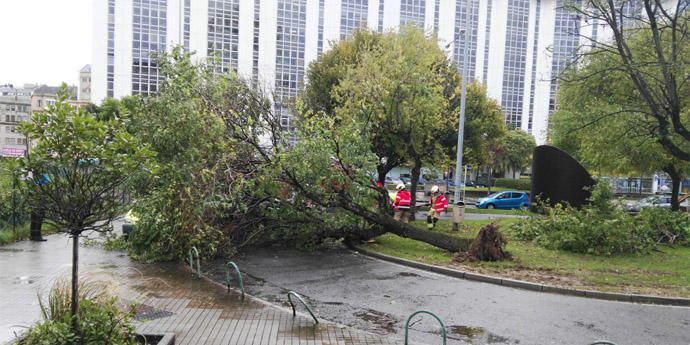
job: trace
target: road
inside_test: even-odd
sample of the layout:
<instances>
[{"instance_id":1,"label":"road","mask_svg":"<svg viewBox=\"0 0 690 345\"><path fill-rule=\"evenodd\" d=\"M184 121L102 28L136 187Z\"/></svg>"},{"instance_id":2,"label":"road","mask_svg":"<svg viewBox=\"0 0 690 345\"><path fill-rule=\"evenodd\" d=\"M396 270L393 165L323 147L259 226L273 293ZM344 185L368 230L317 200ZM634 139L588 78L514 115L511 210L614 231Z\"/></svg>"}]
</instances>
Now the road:
<instances>
[{"instance_id":1,"label":"road","mask_svg":"<svg viewBox=\"0 0 690 345\"><path fill-rule=\"evenodd\" d=\"M276 303L284 300L284 295L289 289L303 294L316 309L321 318L383 334L402 334L402 328L407 317L416 310L428 310L440 315L449 330L449 344L588 344L598 339L607 339L621 345L643 344L690 345L690 308L646 305L589 299L528 291L447 277L374 259L343 249L336 249L311 253L279 249L262 249L246 253L236 261L242 270L249 275L245 284L249 293ZM411 339L429 344L440 343L439 329L429 317L420 322L415 319ZM211 273L219 279L223 276L222 263L217 263Z\"/></svg>"}]
</instances>

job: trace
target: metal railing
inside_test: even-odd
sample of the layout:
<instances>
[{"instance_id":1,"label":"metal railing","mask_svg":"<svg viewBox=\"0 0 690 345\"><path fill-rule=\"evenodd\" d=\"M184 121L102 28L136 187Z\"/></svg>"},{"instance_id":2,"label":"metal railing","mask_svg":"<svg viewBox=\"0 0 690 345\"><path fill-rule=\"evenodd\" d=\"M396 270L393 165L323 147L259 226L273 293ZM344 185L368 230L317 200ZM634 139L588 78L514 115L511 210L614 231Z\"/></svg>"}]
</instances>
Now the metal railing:
<instances>
[{"instance_id":1,"label":"metal railing","mask_svg":"<svg viewBox=\"0 0 690 345\"><path fill-rule=\"evenodd\" d=\"M447 340L446 337L446 331L445 326L441 319L437 316L429 311L425 311L421 310L416 312L411 315L410 315L405 324L405 336L404 345L408 345L409 325L410 322L413 317L418 314L426 314L430 315L436 319L439 323L441 326L441 332L443 343L443 345L446 345Z\"/></svg>"},{"instance_id":2,"label":"metal railing","mask_svg":"<svg viewBox=\"0 0 690 345\"><path fill-rule=\"evenodd\" d=\"M201 278L200 261L199 253L196 247L192 247L189 251L189 260L190 268L194 273L194 258L196 258L197 274L198 278Z\"/></svg>"},{"instance_id":3,"label":"metal railing","mask_svg":"<svg viewBox=\"0 0 690 345\"><path fill-rule=\"evenodd\" d=\"M230 273L230 266L232 266L235 270L237 274L238 278L239 286L241 292L241 296L242 300L244 300L245 294L243 280L240 269L239 268L237 264L232 261L230 261L226 263L226 276L225 274L226 283L229 293L230 289L231 276Z\"/></svg>"},{"instance_id":4,"label":"metal railing","mask_svg":"<svg viewBox=\"0 0 690 345\"><path fill-rule=\"evenodd\" d=\"M291 298L291 295L295 296L306 308L311 316L314 320L315 324L319 324L319 322L309 306L303 299L300 295L293 291L289 291L287 294L288 298L288 300L292 308L293 314L293 318L294 316L295 318L296 314L295 306Z\"/></svg>"}]
</instances>

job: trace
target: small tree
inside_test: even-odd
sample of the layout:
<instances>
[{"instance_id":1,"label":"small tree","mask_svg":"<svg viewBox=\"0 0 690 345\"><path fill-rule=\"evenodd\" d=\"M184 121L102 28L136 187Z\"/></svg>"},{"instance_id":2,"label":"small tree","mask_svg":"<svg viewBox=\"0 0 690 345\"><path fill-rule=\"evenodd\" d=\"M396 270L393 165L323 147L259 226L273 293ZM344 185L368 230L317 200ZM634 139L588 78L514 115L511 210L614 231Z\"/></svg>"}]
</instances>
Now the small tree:
<instances>
[{"instance_id":1,"label":"small tree","mask_svg":"<svg viewBox=\"0 0 690 345\"><path fill-rule=\"evenodd\" d=\"M509 131L505 138L504 147L502 158L504 165L512 170L513 178L516 178L515 172L520 173L528 166L531 161L531 156L536 144L535 140L533 136L521 130L517 129Z\"/></svg>"},{"instance_id":2,"label":"small tree","mask_svg":"<svg viewBox=\"0 0 690 345\"><path fill-rule=\"evenodd\" d=\"M34 114L31 122L22 124L20 130L36 144L28 158L24 159L22 166L30 176L30 184L35 196L40 197L40 202L33 203L32 207L45 215L45 219L55 224L59 230L70 235L73 240L71 308L72 327L78 334L78 259L79 237L86 231L104 232L110 230L110 222L126 210L124 192L128 180L139 171L143 171L150 157L149 151L141 146L122 128L122 120L113 118L106 121L98 121L95 116L64 102L68 98L67 87L63 83L55 105L49 106L46 112Z\"/></svg>"}]
</instances>

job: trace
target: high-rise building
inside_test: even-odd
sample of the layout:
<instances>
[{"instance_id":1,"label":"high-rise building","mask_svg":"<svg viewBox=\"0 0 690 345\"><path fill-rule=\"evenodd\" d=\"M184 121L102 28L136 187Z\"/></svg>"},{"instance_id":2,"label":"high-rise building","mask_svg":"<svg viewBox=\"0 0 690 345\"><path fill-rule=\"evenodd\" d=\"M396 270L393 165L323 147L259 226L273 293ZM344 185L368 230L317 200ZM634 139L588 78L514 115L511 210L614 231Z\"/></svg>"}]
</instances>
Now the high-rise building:
<instances>
[{"instance_id":1,"label":"high-rise building","mask_svg":"<svg viewBox=\"0 0 690 345\"><path fill-rule=\"evenodd\" d=\"M468 30L468 77L486 84L489 96L501 103L508 124L532 133L540 143L545 141L548 117L555 107L557 86L556 77L570 61L577 48L590 42L580 36L597 35L599 40L607 34L601 24L590 23L564 8L565 2L578 4L583 1L546 0L96 0L94 7L94 52L92 68L92 101L99 102L108 96L120 97L132 94L148 95L158 90L160 75L152 54L157 51L168 51L178 44L194 52L199 59L215 56L218 72L233 71L276 96L274 107L286 128L294 128L288 105L304 86L307 66L337 41L351 36L353 30L361 26L380 31L397 29L402 25L416 25L428 32L437 34L439 44L462 69L465 31Z\"/></svg>"}]
</instances>

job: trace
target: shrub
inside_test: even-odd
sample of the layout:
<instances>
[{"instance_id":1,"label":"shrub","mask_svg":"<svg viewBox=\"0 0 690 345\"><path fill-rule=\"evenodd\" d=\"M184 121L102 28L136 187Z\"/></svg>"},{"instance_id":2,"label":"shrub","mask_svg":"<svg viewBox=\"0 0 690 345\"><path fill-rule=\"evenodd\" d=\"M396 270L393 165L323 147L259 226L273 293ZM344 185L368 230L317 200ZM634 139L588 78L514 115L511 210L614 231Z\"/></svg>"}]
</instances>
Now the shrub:
<instances>
[{"instance_id":1,"label":"shrub","mask_svg":"<svg viewBox=\"0 0 690 345\"><path fill-rule=\"evenodd\" d=\"M599 184L593 189L589 205L579 209L558 205L552 208L546 208L546 217L534 217L515 224L511 229L512 235L521 240L533 240L544 248L564 250L573 252L606 255L646 252L659 243L679 244L690 245L690 215L663 209L647 209L642 211L638 217L634 217L614 207L611 202L612 194L607 184Z\"/></svg>"},{"instance_id":2,"label":"shrub","mask_svg":"<svg viewBox=\"0 0 690 345\"><path fill-rule=\"evenodd\" d=\"M646 208L641 211L638 217L638 220L648 233L647 235L656 243L664 243L684 245L690 245L690 214L678 212L674 212L668 209L660 208Z\"/></svg>"},{"instance_id":3,"label":"shrub","mask_svg":"<svg viewBox=\"0 0 690 345\"><path fill-rule=\"evenodd\" d=\"M108 294L107 283L88 281L80 284L79 330L77 332L71 328L70 305L71 289L68 281L58 280L52 287L47 300L39 299L43 320L28 330L17 343L21 345L77 345L96 344L133 345L137 344L133 327L130 321L134 315L134 307L127 312L122 311L118 306L117 299Z\"/></svg>"},{"instance_id":4,"label":"shrub","mask_svg":"<svg viewBox=\"0 0 690 345\"><path fill-rule=\"evenodd\" d=\"M511 189L528 191L531 190L531 179L515 179L503 178L499 178L495 180L494 186L499 187Z\"/></svg>"}]
</instances>

